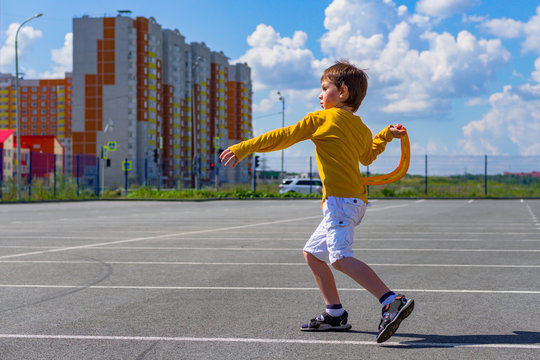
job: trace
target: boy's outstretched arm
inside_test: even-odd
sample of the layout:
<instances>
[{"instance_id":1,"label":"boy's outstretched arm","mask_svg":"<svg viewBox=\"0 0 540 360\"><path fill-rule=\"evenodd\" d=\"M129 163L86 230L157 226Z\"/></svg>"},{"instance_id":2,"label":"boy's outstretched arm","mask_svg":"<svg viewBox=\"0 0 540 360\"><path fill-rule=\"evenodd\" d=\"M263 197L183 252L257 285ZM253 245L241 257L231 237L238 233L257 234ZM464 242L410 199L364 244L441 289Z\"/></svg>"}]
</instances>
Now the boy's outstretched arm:
<instances>
[{"instance_id":1,"label":"boy's outstretched arm","mask_svg":"<svg viewBox=\"0 0 540 360\"><path fill-rule=\"evenodd\" d=\"M239 162L239 161L235 154L228 148L222 152L220 156L220 159L223 164L224 162L224 166L227 166L232 165L232 168L236 167L236 166Z\"/></svg>"}]
</instances>

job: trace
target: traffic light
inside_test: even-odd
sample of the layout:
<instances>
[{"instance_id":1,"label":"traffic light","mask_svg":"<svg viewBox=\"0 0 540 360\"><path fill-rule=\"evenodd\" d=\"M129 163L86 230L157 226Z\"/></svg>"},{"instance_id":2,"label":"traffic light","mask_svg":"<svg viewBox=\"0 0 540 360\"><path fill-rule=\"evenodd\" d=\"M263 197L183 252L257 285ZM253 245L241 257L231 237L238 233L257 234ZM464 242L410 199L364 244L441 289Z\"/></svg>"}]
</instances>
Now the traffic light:
<instances>
[{"instance_id":1,"label":"traffic light","mask_svg":"<svg viewBox=\"0 0 540 360\"><path fill-rule=\"evenodd\" d=\"M210 164L210 168L213 170L215 166L214 162L211 162Z\"/></svg>"},{"instance_id":2,"label":"traffic light","mask_svg":"<svg viewBox=\"0 0 540 360\"><path fill-rule=\"evenodd\" d=\"M254 167L257 168L260 166L260 156L256 155L254 158Z\"/></svg>"},{"instance_id":3,"label":"traffic light","mask_svg":"<svg viewBox=\"0 0 540 360\"><path fill-rule=\"evenodd\" d=\"M155 149L153 151L153 160L156 164L158 161L158 151L159 150Z\"/></svg>"}]
</instances>

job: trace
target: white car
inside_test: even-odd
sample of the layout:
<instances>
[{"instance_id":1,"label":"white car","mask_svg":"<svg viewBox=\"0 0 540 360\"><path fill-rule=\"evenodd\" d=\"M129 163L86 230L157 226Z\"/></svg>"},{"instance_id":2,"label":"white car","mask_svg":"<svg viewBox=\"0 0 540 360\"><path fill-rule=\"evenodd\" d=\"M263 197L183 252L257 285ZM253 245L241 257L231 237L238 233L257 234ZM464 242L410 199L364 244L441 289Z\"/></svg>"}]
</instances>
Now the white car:
<instances>
[{"instance_id":1,"label":"white car","mask_svg":"<svg viewBox=\"0 0 540 360\"><path fill-rule=\"evenodd\" d=\"M322 184L321 180L317 179L309 180L311 179L297 178L292 179L284 179L279 187L280 194L291 193L307 194L311 193L315 193L322 194Z\"/></svg>"}]
</instances>

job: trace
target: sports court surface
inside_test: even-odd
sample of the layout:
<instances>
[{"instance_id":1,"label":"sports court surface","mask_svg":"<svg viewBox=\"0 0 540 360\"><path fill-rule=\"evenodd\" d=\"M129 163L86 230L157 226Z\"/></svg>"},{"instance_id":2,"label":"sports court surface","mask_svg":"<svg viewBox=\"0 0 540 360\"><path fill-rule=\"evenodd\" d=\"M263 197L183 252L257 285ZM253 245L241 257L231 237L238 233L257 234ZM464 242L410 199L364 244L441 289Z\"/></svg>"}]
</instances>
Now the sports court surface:
<instances>
[{"instance_id":1,"label":"sports court surface","mask_svg":"<svg viewBox=\"0 0 540 360\"><path fill-rule=\"evenodd\" d=\"M300 250L321 219L319 200L276 200L185 202L115 201L0 205L0 358L5 359L444 359L538 359L540 352L540 200L462 200L373 200L362 223L356 228L355 255L372 266L391 288L415 299L416 309L389 341L381 345L374 343L381 310L377 300L340 273L335 276L353 328L349 333L300 333L300 324L321 313L324 305Z\"/></svg>"}]
</instances>

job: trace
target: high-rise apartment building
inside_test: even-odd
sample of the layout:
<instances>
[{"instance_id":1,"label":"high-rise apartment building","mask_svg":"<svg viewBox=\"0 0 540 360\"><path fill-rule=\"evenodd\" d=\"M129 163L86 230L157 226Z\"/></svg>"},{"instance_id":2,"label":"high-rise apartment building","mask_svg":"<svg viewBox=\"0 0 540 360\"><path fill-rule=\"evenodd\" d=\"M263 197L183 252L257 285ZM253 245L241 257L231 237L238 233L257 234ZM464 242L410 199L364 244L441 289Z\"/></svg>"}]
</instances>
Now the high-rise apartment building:
<instances>
[{"instance_id":1,"label":"high-rise apartment building","mask_svg":"<svg viewBox=\"0 0 540 360\"><path fill-rule=\"evenodd\" d=\"M95 18L85 17L73 19L73 154L99 155L101 147L114 140L117 144L116 151L108 153L113 166L104 169L105 186L118 186L123 183L124 174L120 164L126 159L131 162L134 173L139 182L159 180L162 184L187 186L212 180L217 166L215 162L216 147L222 148L251 136L251 80L249 67L245 64L230 65L224 54L211 51L204 43L187 43L178 30L165 30L152 18L138 17L134 19L126 16ZM232 178L247 181L247 169L241 168L228 174L239 173Z\"/></svg>"},{"instance_id":2,"label":"high-rise apartment building","mask_svg":"<svg viewBox=\"0 0 540 360\"><path fill-rule=\"evenodd\" d=\"M216 161L217 151L237 142L251 137L251 74L248 64L231 64L223 53L210 50L204 43L187 43L178 30L164 29L152 18L120 16L95 18L85 16L73 19L73 73L67 73L64 79L19 80L21 132L23 136L56 136L65 149L65 167L69 174L75 166L71 160L81 154L85 159L77 173L84 174L94 186L96 181L95 164L104 147L115 144L114 151L107 151L110 167L101 160L100 173L106 187L121 187L124 182L123 161L130 161L132 170L130 176L142 184L146 181L171 186L193 186L213 180L217 168L221 170L221 179L247 182L249 165L243 164L234 170L222 168ZM0 129L16 129L16 104L15 77L9 74L0 74Z\"/></svg>"},{"instance_id":3,"label":"high-rise apartment building","mask_svg":"<svg viewBox=\"0 0 540 360\"><path fill-rule=\"evenodd\" d=\"M19 79L20 96L19 100L20 104L19 108L20 112L21 136L55 136L60 142L68 154L72 152L72 73L66 73L63 79L49 79L33 80ZM16 78L10 74L0 74L0 129L16 129ZM66 157L65 165L67 170L71 170L71 157Z\"/></svg>"}]
</instances>

